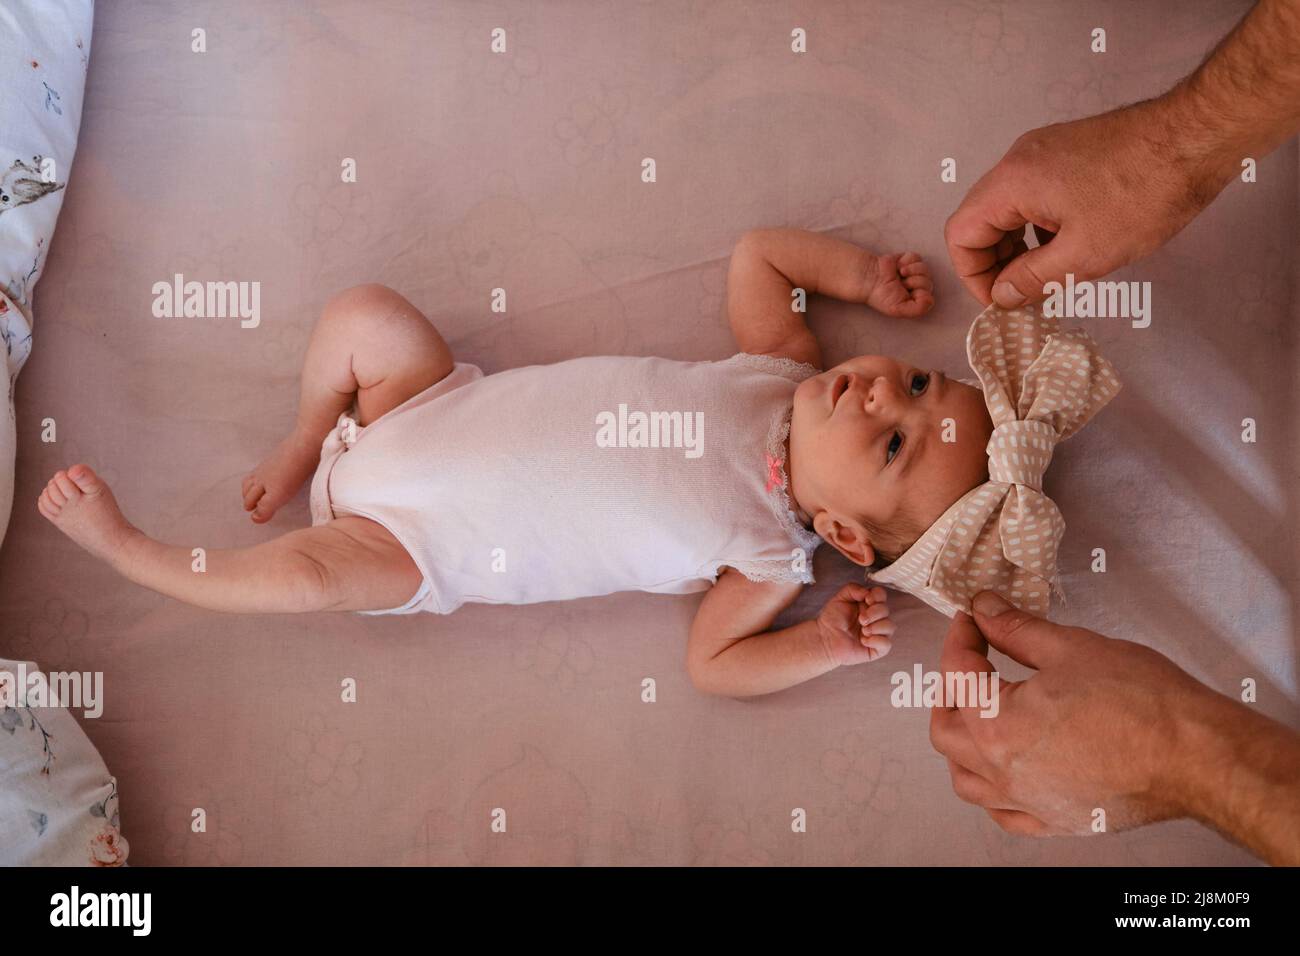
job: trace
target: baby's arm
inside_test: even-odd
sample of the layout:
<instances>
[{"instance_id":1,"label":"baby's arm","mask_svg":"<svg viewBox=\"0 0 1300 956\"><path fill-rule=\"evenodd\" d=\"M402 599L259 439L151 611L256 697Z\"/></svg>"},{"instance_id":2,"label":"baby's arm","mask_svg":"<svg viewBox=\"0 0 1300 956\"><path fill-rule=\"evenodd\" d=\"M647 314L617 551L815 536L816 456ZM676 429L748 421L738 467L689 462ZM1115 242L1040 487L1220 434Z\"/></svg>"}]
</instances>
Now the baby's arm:
<instances>
[{"instance_id":1,"label":"baby's arm","mask_svg":"<svg viewBox=\"0 0 1300 956\"><path fill-rule=\"evenodd\" d=\"M878 659L889 651L893 629L883 589L854 584L846 585L826 606L818 617L778 631L768 631L774 619L794 601L803 587L797 583L765 583L751 581L733 569L726 569L705 597L693 621L687 651L687 670L695 686L703 692L734 697L755 696L781 690L821 675L840 666Z\"/></svg>"},{"instance_id":2,"label":"baby's arm","mask_svg":"<svg viewBox=\"0 0 1300 956\"><path fill-rule=\"evenodd\" d=\"M728 319L739 346L743 352L786 357L822 368L820 350L801 313L793 309L793 290L800 287L809 295L817 293L848 301L864 303L887 315L907 317L923 316L933 305L933 286L928 267L917 253L877 255L851 243L815 233L793 229L762 229L749 231L738 241L731 259L728 280Z\"/></svg>"}]
</instances>

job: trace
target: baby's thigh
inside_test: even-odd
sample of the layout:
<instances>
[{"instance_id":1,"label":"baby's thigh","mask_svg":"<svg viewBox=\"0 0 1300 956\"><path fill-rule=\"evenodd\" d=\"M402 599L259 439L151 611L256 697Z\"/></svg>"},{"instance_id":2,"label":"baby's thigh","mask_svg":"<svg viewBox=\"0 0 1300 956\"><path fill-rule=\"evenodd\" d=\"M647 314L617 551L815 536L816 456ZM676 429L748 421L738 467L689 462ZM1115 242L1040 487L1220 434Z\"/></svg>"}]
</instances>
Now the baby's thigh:
<instances>
[{"instance_id":1,"label":"baby's thigh","mask_svg":"<svg viewBox=\"0 0 1300 956\"><path fill-rule=\"evenodd\" d=\"M345 338L350 355L351 371L356 381L358 408L362 425L367 424L445 378L455 365L451 349L432 322L410 302L391 288L378 284L367 284L349 289L334 298L327 307L327 315L336 322L336 332Z\"/></svg>"}]
</instances>

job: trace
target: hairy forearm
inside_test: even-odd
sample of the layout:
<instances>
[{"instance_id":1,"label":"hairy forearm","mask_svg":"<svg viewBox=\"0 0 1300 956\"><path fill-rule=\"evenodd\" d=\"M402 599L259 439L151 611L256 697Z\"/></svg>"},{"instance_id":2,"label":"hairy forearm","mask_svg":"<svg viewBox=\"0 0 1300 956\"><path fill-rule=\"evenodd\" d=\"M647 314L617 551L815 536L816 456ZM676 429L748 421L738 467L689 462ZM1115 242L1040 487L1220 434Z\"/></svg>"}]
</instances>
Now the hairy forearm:
<instances>
[{"instance_id":1,"label":"hairy forearm","mask_svg":"<svg viewBox=\"0 0 1300 956\"><path fill-rule=\"evenodd\" d=\"M1135 108L1152 108L1163 133L1157 134L1163 151L1191 169L1211 198L1240 171L1243 158L1258 158L1272 151L1300 128L1300 0L1261 0L1194 72L1161 97Z\"/></svg>"},{"instance_id":2,"label":"hairy forearm","mask_svg":"<svg viewBox=\"0 0 1300 956\"><path fill-rule=\"evenodd\" d=\"M866 302L877 280L878 262L875 254L852 243L809 231L785 228L752 230L744 237L751 251L759 255L786 279L792 287L801 288L811 294L820 294L851 302Z\"/></svg>"},{"instance_id":3,"label":"hairy forearm","mask_svg":"<svg viewBox=\"0 0 1300 956\"><path fill-rule=\"evenodd\" d=\"M735 640L709 659L695 662L692 668L692 677L697 687L704 692L733 697L757 696L779 691L822 675L838 666L830 658L815 621L807 621L785 629L765 632Z\"/></svg>"},{"instance_id":4,"label":"hairy forearm","mask_svg":"<svg viewBox=\"0 0 1300 956\"><path fill-rule=\"evenodd\" d=\"M1172 789L1180 796L1184 812L1242 844L1267 861L1280 865L1300 865L1300 735L1228 698L1213 693L1182 717L1179 745L1184 754L1175 764L1180 768Z\"/></svg>"}]
</instances>

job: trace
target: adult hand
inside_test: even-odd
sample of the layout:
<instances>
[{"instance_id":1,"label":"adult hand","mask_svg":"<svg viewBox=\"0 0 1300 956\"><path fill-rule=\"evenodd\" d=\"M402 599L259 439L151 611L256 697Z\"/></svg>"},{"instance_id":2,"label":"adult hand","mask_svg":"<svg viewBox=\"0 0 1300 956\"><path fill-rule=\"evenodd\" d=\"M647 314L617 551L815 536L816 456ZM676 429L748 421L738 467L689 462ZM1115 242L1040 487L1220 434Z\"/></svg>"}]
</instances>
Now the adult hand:
<instances>
[{"instance_id":1,"label":"adult hand","mask_svg":"<svg viewBox=\"0 0 1300 956\"><path fill-rule=\"evenodd\" d=\"M961 614L954 619L944 645L940 666L945 673L992 672L987 656L989 645L1039 672L1022 682L999 681L997 716L981 717L978 705L933 709L930 740L948 759L954 790L961 799L982 806L1005 831L1029 835L1092 833L1097 809L1105 810L1105 830L1115 831L1173 817L1191 816L1238 840L1269 862L1300 865L1300 735L1197 682L1161 654L1138 644L1055 624L1014 609L995 593L985 591L974 598L974 618Z\"/></svg>"},{"instance_id":2,"label":"adult hand","mask_svg":"<svg viewBox=\"0 0 1300 956\"><path fill-rule=\"evenodd\" d=\"M1150 102L1077 121L1035 129L1019 137L1000 161L972 187L945 226L945 239L954 268L970 292L983 303L1011 307L1045 299L1044 286L1053 281L1063 283L1068 272L1078 281L1096 279L1155 251L1194 218L1226 183L1221 170L1194 162L1169 146L1173 134L1163 104ZM1040 247L1029 249L1025 240L1026 224L1033 225Z\"/></svg>"},{"instance_id":3,"label":"adult hand","mask_svg":"<svg viewBox=\"0 0 1300 956\"><path fill-rule=\"evenodd\" d=\"M962 614L953 620L942 652L941 669L946 673L992 672L987 656L988 644L1040 672L1023 682L1000 681L997 717L982 717L974 707L934 709L930 736L936 749L948 757L954 790L961 799L983 806L1000 826L1013 833L1040 835L1090 832L1097 807L1105 811L1106 829L1117 830L1181 815L1182 808L1165 794L1172 792L1170 762L1182 697L1200 698L1210 693L1161 654L1131 642L1113 640L1084 629L1061 626L1014 609L994 593L984 593L976 603L976 620Z\"/></svg>"},{"instance_id":4,"label":"adult hand","mask_svg":"<svg viewBox=\"0 0 1300 956\"><path fill-rule=\"evenodd\" d=\"M1020 137L1002 159L970 191L945 228L949 254L959 275L977 300L1009 307L1044 299L1043 286L1072 272L1078 280L1094 279L1147 255L1177 233L1240 171L1243 158L1267 155L1300 126L1300 4L1293 0L1261 0L1197 70L1160 97L1083 120L1036 129ZM1056 234L1048 243L1029 251L1024 238L1025 224L1033 224L1039 241Z\"/></svg>"}]
</instances>

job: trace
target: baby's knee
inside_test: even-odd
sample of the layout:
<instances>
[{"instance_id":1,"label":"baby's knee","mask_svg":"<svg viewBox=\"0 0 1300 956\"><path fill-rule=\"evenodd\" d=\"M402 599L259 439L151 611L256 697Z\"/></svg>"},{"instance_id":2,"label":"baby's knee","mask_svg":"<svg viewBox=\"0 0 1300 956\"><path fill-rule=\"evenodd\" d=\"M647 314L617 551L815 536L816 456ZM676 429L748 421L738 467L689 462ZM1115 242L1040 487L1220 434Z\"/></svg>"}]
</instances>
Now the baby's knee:
<instances>
[{"instance_id":1,"label":"baby's knee","mask_svg":"<svg viewBox=\"0 0 1300 956\"><path fill-rule=\"evenodd\" d=\"M363 283L343 290L333 295L326 304L323 315L327 319L342 320L386 314L406 304L406 300L392 288L379 283Z\"/></svg>"},{"instance_id":2,"label":"baby's knee","mask_svg":"<svg viewBox=\"0 0 1300 956\"><path fill-rule=\"evenodd\" d=\"M410 348L421 339L436 334L429 320L412 304L395 290L378 283L368 283L351 287L335 295L328 303L321 320L330 330L330 334L340 336L352 343L369 343L371 347L388 354L395 348Z\"/></svg>"}]
</instances>

